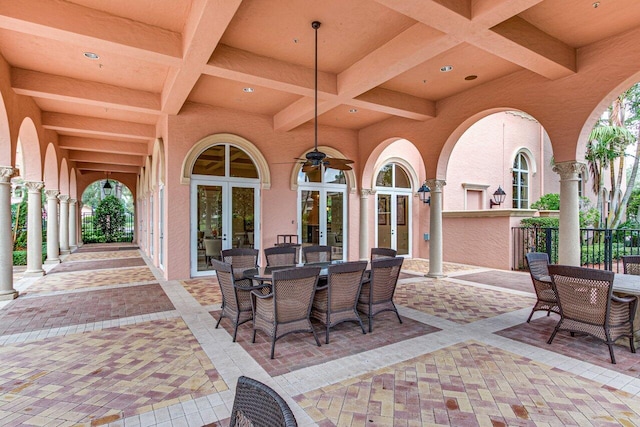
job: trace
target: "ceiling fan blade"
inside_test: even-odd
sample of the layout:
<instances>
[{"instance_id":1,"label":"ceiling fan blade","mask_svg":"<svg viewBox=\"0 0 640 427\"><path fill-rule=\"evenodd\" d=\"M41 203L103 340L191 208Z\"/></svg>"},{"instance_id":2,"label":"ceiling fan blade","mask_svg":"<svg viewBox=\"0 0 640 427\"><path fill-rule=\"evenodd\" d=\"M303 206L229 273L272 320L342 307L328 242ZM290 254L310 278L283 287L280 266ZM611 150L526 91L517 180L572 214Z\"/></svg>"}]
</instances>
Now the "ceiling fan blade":
<instances>
[{"instance_id":1,"label":"ceiling fan blade","mask_svg":"<svg viewBox=\"0 0 640 427\"><path fill-rule=\"evenodd\" d=\"M353 163L353 161L351 160L345 159L329 158L324 161L324 163L325 167L340 170L349 170L353 169L347 165Z\"/></svg>"},{"instance_id":2,"label":"ceiling fan blade","mask_svg":"<svg viewBox=\"0 0 640 427\"><path fill-rule=\"evenodd\" d=\"M314 165L311 163L308 162L302 165L302 171L306 173L317 170L319 167L319 165Z\"/></svg>"}]
</instances>

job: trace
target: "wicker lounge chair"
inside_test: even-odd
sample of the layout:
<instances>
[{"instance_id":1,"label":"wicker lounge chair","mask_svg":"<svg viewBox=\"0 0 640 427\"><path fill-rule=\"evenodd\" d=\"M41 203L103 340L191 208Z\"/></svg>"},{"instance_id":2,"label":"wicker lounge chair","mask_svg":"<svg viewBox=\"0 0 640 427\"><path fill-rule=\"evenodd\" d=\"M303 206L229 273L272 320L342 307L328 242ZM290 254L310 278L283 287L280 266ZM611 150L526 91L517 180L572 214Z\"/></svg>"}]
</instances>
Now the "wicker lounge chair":
<instances>
[{"instance_id":1,"label":"wicker lounge chair","mask_svg":"<svg viewBox=\"0 0 640 427\"><path fill-rule=\"evenodd\" d=\"M363 274L367 266L367 261L359 261L333 265L328 268L328 272L327 285L320 287L316 290L311 313L311 317L320 321L326 328L326 344L329 344L329 332L330 328L340 323L347 321L351 321L358 322L364 335L365 330L357 310L357 303L362 283Z\"/></svg>"},{"instance_id":2,"label":"wicker lounge chair","mask_svg":"<svg viewBox=\"0 0 640 427\"><path fill-rule=\"evenodd\" d=\"M252 290L261 288L251 286L251 280L244 279L240 280L236 280L233 273L232 265L213 259L211 262L217 276L223 298L222 309L220 316L216 324L217 329L223 317L229 318L234 326L233 343L236 339L238 326L252 319L253 315L250 295Z\"/></svg>"},{"instance_id":3,"label":"wicker lounge chair","mask_svg":"<svg viewBox=\"0 0 640 427\"><path fill-rule=\"evenodd\" d=\"M640 275L640 255L625 255L627 256L622 256L624 272L624 274L636 275Z\"/></svg>"},{"instance_id":4,"label":"wicker lounge chair","mask_svg":"<svg viewBox=\"0 0 640 427\"><path fill-rule=\"evenodd\" d=\"M547 317L552 312L559 314L560 312L555 292L553 289L551 278L548 271L549 259L547 253L536 252L526 253L526 257L537 300L526 322L529 323L535 311L543 310L547 312Z\"/></svg>"},{"instance_id":5,"label":"wicker lounge chair","mask_svg":"<svg viewBox=\"0 0 640 427\"><path fill-rule=\"evenodd\" d=\"M296 427L297 423L291 409L281 396L268 386L254 379L242 376L238 380L236 388L236 392L230 419L230 427L240 426L271 427Z\"/></svg>"},{"instance_id":6,"label":"wicker lounge chair","mask_svg":"<svg viewBox=\"0 0 640 427\"><path fill-rule=\"evenodd\" d=\"M279 270L273 272L272 287L272 292L266 295L256 291L251 292L253 311L253 342L255 342L256 332L260 330L269 336L272 342L270 359L274 359L275 341L293 332L311 332L318 346L321 346L310 321L310 312L320 271L320 267L304 267Z\"/></svg>"},{"instance_id":7,"label":"wicker lounge chair","mask_svg":"<svg viewBox=\"0 0 640 427\"><path fill-rule=\"evenodd\" d=\"M400 257L395 258L381 259L371 261L371 273L370 280L362 285L357 307L358 311L362 312L368 317L369 327L369 332L372 332L373 326L373 317L378 314L385 311L391 311L395 312L400 323L403 323L393 302L393 297L404 258Z\"/></svg>"},{"instance_id":8,"label":"wicker lounge chair","mask_svg":"<svg viewBox=\"0 0 640 427\"><path fill-rule=\"evenodd\" d=\"M298 250L299 250L297 246L276 246L264 249L264 253L266 258L267 265L268 267L279 266L295 266L298 262Z\"/></svg>"},{"instance_id":9,"label":"wicker lounge chair","mask_svg":"<svg viewBox=\"0 0 640 427\"><path fill-rule=\"evenodd\" d=\"M561 318L548 341L550 345L558 331L563 330L570 331L573 337L576 332L590 335L605 342L609 348L611 363L616 364L613 347L616 340L622 337L628 337L631 351L635 354L633 323L635 316L637 301L636 297L621 298L613 295L613 287L614 273L609 271L558 265L550 265L549 270L558 299Z\"/></svg>"},{"instance_id":10,"label":"wicker lounge chair","mask_svg":"<svg viewBox=\"0 0 640 427\"><path fill-rule=\"evenodd\" d=\"M331 246L321 246L316 245L310 246L302 247L303 261L305 264L308 263L331 262L331 257L332 251Z\"/></svg>"}]
</instances>

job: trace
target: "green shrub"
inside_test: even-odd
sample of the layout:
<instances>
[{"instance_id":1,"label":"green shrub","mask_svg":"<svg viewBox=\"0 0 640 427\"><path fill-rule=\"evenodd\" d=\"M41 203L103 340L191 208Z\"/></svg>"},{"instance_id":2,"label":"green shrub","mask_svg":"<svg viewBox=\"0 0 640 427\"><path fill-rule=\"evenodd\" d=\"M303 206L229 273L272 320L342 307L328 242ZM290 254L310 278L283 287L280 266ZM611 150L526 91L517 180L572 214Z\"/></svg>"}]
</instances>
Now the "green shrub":
<instances>
[{"instance_id":1,"label":"green shrub","mask_svg":"<svg viewBox=\"0 0 640 427\"><path fill-rule=\"evenodd\" d=\"M104 242L117 242L122 236L124 232L125 218L125 209L122 201L114 196L111 195L104 198L100 203L96 209L95 215L93 219L95 229L100 231L104 238Z\"/></svg>"},{"instance_id":2,"label":"green shrub","mask_svg":"<svg viewBox=\"0 0 640 427\"><path fill-rule=\"evenodd\" d=\"M549 193L551 194L546 194L541 197L538 201L534 202L531 206L532 209L543 210L560 210L560 195L557 193Z\"/></svg>"},{"instance_id":3,"label":"green shrub","mask_svg":"<svg viewBox=\"0 0 640 427\"><path fill-rule=\"evenodd\" d=\"M526 218L521 221L521 225L525 227L552 228L559 228L559 218L547 217L534 217L532 218Z\"/></svg>"}]
</instances>

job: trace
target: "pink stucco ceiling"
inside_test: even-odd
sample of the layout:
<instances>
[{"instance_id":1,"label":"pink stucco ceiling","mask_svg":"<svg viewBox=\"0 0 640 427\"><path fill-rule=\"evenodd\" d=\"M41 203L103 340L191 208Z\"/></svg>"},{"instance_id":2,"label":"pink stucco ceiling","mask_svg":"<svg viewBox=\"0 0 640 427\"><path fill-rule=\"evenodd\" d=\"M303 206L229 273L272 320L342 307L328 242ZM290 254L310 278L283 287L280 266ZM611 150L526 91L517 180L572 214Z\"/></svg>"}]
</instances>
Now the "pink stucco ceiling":
<instances>
[{"instance_id":1,"label":"pink stucco ceiling","mask_svg":"<svg viewBox=\"0 0 640 427\"><path fill-rule=\"evenodd\" d=\"M291 131L313 118L313 20L319 20L320 124L359 130L396 116L425 122L435 116L437 102L506 75L526 69L551 81L576 73L578 49L640 25L640 0L619 0L592 0L335 0L313 1L203 0L19 0L0 3L0 52L11 68L11 84L16 93L32 97L43 112L43 126L71 138L76 151L81 151L84 138L88 152L97 148L96 139L111 141L151 141L156 136L154 126L167 115L179 114L186 101L273 117L274 131ZM95 52L100 59L85 59L83 52ZM443 65L453 65L451 73L440 72ZM245 87L255 88L253 93L242 92ZM92 157L82 158L89 165ZM475 74L476 80L464 79Z\"/></svg>"}]
</instances>

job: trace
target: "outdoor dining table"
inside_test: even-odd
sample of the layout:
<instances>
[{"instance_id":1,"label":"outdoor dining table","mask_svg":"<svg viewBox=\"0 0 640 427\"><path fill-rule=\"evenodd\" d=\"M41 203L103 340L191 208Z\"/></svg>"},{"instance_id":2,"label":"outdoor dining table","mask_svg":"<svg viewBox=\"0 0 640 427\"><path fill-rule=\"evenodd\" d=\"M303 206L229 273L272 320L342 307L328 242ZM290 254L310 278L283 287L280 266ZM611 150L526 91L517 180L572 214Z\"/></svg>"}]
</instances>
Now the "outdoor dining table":
<instances>
[{"instance_id":1,"label":"outdoor dining table","mask_svg":"<svg viewBox=\"0 0 640 427\"><path fill-rule=\"evenodd\" d=\"M627 274L615 274L613 285L613 292L620 296L635 296L636 298L640 298L640 276ZM634 321L634 334L636 343L640 343L640 309L637 309Z\"/></svg>"},{"instance_id":2,"label":"outdoor dining table","mask_svg":"<svg viewBox=\"0 0 640 427\"><path fill-rule=\"evenodd\" d=\"M339 263L343 261L334 261L330 262L311 263L285 266L261 267L244 270L244 277L260 282L266 282L271 283L273 279L273 272L279 270L294 268L301 268L307 266L317 266L322 267L319 276L321 278L326 278L328 275L328 267L332 264Z\"/></svg>"}]
</instances>

